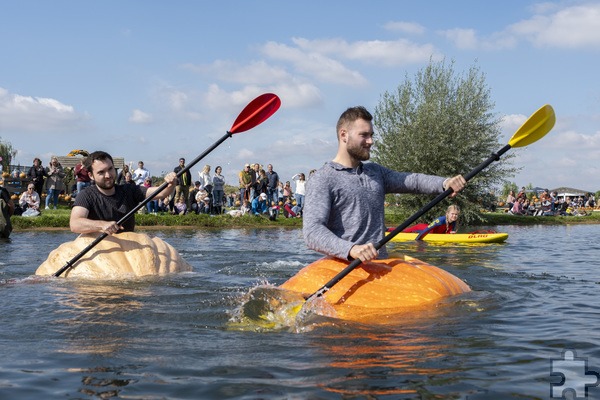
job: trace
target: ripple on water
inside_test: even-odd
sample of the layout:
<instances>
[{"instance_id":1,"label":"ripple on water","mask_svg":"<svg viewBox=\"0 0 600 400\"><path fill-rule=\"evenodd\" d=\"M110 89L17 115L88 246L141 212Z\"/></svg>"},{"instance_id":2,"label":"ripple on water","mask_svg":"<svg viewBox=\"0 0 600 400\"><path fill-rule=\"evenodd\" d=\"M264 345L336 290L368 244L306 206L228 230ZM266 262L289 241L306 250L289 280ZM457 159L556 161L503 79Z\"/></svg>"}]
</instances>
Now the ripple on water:
<instances>
[{"instance_id":1,"label":"ripple on water","mask_svg":"<svg viewBox=\"0 0 600 400\"><path fill-rule=\"evenodd\" d=\"M0 355L0 398L79 398L83 397L162 398L362 398L370 395L382 398L548 397L551 359L559 358L567 347L588 360L590 368L600 370L600 340L594 330L599 316L595 306L600 272L596 267L598 226L545 227L490 227L510 234L506 244L483 246L438 246L407 243L393 249L440 267L467 281L474 292L445 300L428 309L390 317L382 324L372 325L322 318L303 330L248 331L227 329L232 313L251 289L262 284L279 285L319 256L304 247L300 230L187 230L154 232L178 249L193 266L194 272L167 277L117 282L99 282L29 278L54 247L75 237L69 232L22 232L0 245L3 256L0 265ZM598 388L590 388L590 395L596 397Z\"/></svg>"}]
</instances>

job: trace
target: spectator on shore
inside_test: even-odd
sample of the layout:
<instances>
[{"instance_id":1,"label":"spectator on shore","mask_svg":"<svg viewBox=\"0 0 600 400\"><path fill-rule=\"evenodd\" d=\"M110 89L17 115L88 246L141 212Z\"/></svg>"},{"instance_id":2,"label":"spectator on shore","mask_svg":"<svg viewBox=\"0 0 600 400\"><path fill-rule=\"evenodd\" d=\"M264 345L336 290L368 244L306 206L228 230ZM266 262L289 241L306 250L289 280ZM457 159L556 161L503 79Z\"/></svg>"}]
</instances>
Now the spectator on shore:
<instances>
[{"instance_id":1,"label":"spectator on shore","mask_svg":"<svg viewBox=\"0 0 600 400\"><path fill-rule=\"evenodd\" d=\"M280 182L278 174L273 169L272 164L268 164L266 173L267 179L267 193L269 201L273 202L277 204L280 202L278 190Z\"/></svg>"},{"instance_id":2,"label":"spectator on shore","mask_svg":"<svg viewBox=\"0 0 600 400\"><path fill-rule=\"evenodd\" d=\"M268 214L268 210L267 197L266 193L261 193L261 194L253 199L251 203L251 211L253 215L259 215Z\"/></svg>"},{"instance_id":3,"label":"spectator on shore","mask_svg":"<svg viewBox=\"0 0 600 400\"><path fill-rule=\"evenodd\" d=\"M212 180L213 184L212 199L212 206L214 213L219 215L222 214L222 211L225 194L224 189L225 182L225 178L222 174L222 167L218 165L215 169L215 173Z\"/></svg>"},{"instance_id":4,"label":"spectator on shore","mask_svg":"<svg viewBox=\"0 0 600 400\"><path fill-rule=\"evenodd\" d=\"M79 161L75 167L74 172L76 179L76 188L78 195L85 188L91 185L91 178L89 175L89 173L84 164L85 164L86 158L84 157Z\"/></svg>"},{"instance_id":5,"label":"spectator on shore","mask_svg":"<svg viewBox=\"0 0 600 400\"><path fill-rule=\"evenodd\" d=\"M261 167L259 163L253 163L251 167L250 173L252 177L252 184L250 188L250 192L249 199L251 202L261 193L260 188L261 183L260 180L260 171Z\"/></svg>"},{"instance_id":6,"label":"spectator on shore","mask_svg":"<svg viewBox=\"0 0 600 400\"><path fill-rule=\"evenodd\" d=\"M116 184L121 185L125 184L126 182L125 175L128 173L132 174L129 167L126 163L118 174L116 180Z\"/></svg>"},{"instance_id":7,"label":"spectator on shore","mask_svg":"<svg viewBox=\"0 0 600 400\"><path fill-rule=\"evenodd\" d=\"M189 197L189 202L190 206L189 208L190 212L193 212L197 214L198 203L196 199L196 195L201 189L201 182L199 181L195 181L194 183L194 187L190 190Z\"/></svg>"},{"instance_id":8,"label":"spectator on shore","mask_svg":"<svg viewBox=\"0 0 600 400\"><path fill-rule=\"evenodd\" d=\"M295 207L292 202L291 198L287 198L283 206L283 212L285 217L288 218L295 218L300 216L296 213Z\"/></svg>"},{"instance_id":9,"label":"spectator on shore","mask_svg":"<svg viewBox=\"0 0 600 400\"><path fill-rule=\"evenodd\" d=\"M189 199L190 186L192 182L192 178L191 174L189 170L181 175L178 181L178 184L175 189L175 203L179 203L180 199L186 204L186 209L189 209L191 206ZM181 171L185 169L185 158L179 158L179 164L175 167L173 171L177 174Z\"/></svg>"},{"instance_id":10,"label":"spectator on shore","mask_svg":"<svg viewBox=\"0 0 600 400\"><path fill-rule=\"evenodd\" d=\"M586 202L585 207L595 208L595 198L594 194L590 193L588 194L588 198Z\"/></svg>"},{"instance_id":11,"label":"spectator on shore","mask_svg":"<svg viewBox=\"0 0 600 400\"><path fill-rule=\"evenodd\" d=\"M511 210L516 200L516 198L513 190L510 190L508 195L506 199L506 204L508 209Z\"/></svg>"},{"instance_id":12,"label":"spectator on shore","mask_svg":"<svg viewBox=\"0 0 600 400\"><path fill-rule=\"evenodd\" d=\"M35 190L35 186L33 183L29 183L26 190L20 197L19 201L19 205L21 208L23 216L34 216L39 215L40 211L40 198L39 194Z\"/></svg>"},{"instance_id":13,"label":"spectator on shore","mask_svg":"<svg viewBox=\"0 0 600 400\"><path fill-rule=\"evenodd\" d=\"M510 211L511 214L518 215L526 215L526 211L524 208L524 201L523 197L517 197L517 199L514 204L511 210Z\"/></svg>"},{"instance_id":14,"label":"spectator on shore","mask_svg":"<svg viewBox=\"0 0 600 400\"><path fill-rule=\"evenodd\" d=\"M211 210L210 202L210 198L207 194L204 198L202 198L198 204L198 213L201 214L210 214Z\"/></svg>"},{"instance_id":15,"label":"spectator on shore","mask_svg":"<svg viewBox=\"0 0 600 400\"><path fill-rule=\"evenodd\" d=\"M151 178L150 172L144 166L144 162L139 160L138 164L138 168L132 172L132 178L136 185L141 186L142 186L146 178Z\"/></svg>"},{"instance_id":16,"label":"spectator on shore","mask_svg":"<svg viewBox=\"0 0 600 400\"><path fill-rule=\"evenodd\" d=\"M27 175L28 177L34 185L35 191L41 196L44 186L44 180L47 175L45 170L40 159L36 157L33 161L33 165L30 168Z\"/></svg>"},{"instance_id":17,"label":"spectator on shore","mask_svg":"<svg viewBox=\"0 0 600 400\"><path fill-rule=\"evenodd\" d=\"M187 206L185 201L183 197L180 196L176 202L174 203L173 210L173 214L178 215L185 215L187 212Z\"/></svg>"},{"instance_id":18,"label":"spectator on shore","mask_svg":"<svg viewBox=\"0 0 600 400\"><path fill-rule=\"evenodd\" d=\"M243 202L246 200L250 201L251 188L254 183L253 174L250 170L250 164L245 164L244 168L239 174L240 201Z\"/></svg>"},{"instance_id":19,"label":"spectator on shore","mask_svg":"<svg viewBox=\"0 0 600 400\"><path fill-rule=\"evenodd\" d=\"M283 187L283 200L285 203L288 198L291 199L292 197L292 190L291 186L290 181L286 181L285 185Z\"/></svg>"},{"instance_id":20,"label":"spectator on shore","mask_svg":"<svg viewBox=\"0 0 600 400\"><path fill-rule=\"evenodd\" d=\"M294 193L294 197L296 201L296 205L298 208L297 214L301 215L303 210L304 204L304 199L306 191L305 187L306 181L304 173L298 173L291 178L296 182L296 185Z\"/></svg>"},{"instance_id":21,"label":"spectator on shore","mask_svg":"<svg viewBox=\"0 0 600 400\"><path fill-rule=\"evenodd\" d=\"M65 190L64 179L65 175L66 175L62 166L59 162L57 157L52 157L49 165L46 169L46 189L47 195L45 203L45 209L50 209L50 203L51 201L55 209L57 209L59 195L61 191Z\"/></svg>"},{"instance_id":22,"label":"spectator on shore","mask_svg":"<svg viewBox=\"0 0 600 400\"><path fill-rule=\"evenodd\" d=\"M158 211L158 200L154 199L153 199L146 204L147 213L156 215ZM144 182L143 186L147 188L152 187L152 182L151 178L146 178Z\"/></svg>"},{"instance_id":23,"label":"spectator on shore","mask_svg":"<svg viewBox=\"0 0 600 400\"><path fill-rule=\"evenodd\" d=\"M137 185L135 179L134 181L132 173L128 172L125 175L125 179L124 184L129 185Z\"/></svg>"}]
</instances>

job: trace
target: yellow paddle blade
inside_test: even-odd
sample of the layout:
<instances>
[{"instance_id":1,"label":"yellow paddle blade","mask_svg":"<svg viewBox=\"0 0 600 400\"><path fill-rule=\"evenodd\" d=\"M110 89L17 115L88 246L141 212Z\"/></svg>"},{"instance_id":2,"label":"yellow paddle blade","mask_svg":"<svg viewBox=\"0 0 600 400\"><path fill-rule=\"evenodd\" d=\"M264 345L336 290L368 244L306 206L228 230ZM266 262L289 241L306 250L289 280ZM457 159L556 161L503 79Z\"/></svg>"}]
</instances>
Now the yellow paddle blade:
<instances>
[{"instance_id":1,"label":"yellow paddle blade","mask_svg":"<svg viewBox=\"0 0 600 400\"><path fill-rule=\"evenodd\" d=\"M508 144L512 147L523 147L535 142L545 136L553 127L555 123L555 114L553 109L548 103L539 109L529 117L527 121L523 124L511 138Z\"/></svg>"}]
</instances>

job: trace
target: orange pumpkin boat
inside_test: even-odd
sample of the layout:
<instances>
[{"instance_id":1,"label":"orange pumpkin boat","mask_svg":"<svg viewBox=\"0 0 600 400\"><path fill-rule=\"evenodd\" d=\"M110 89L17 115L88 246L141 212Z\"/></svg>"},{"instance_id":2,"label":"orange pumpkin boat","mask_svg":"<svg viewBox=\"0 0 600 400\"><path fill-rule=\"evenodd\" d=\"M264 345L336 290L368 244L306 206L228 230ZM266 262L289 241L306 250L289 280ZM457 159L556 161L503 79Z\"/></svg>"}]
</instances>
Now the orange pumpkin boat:
<instances>
[{"instance_id":1,"label":"orange pumpkin boat","mask_svg":"<svg viewBox=\"0 0 600 400\"><path fill-rule=\"evenodd\" d=\"M471 292L469 286L457 277L439 268L409 256L403 258L385 259L362 263L323 295L326 301L333 306L338 318L357 321L367 321L433 304L445 297ZM331 257L325 257L305 267L294 276L280 286L281 289L310 295L320 289L323 284L327 282L348 265L348 263Z\"/></svg>"}]
</instances>

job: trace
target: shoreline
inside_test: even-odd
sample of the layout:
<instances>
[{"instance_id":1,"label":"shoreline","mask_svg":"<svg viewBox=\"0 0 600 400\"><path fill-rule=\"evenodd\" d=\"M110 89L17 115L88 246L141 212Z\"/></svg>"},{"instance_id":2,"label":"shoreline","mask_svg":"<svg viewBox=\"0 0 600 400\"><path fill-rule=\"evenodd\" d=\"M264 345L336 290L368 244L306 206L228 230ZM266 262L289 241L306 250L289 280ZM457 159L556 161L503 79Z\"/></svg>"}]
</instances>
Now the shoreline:
<instances>
[{"instance_id":1,"label":"shoreline","mask_svg":"<svg viewBox=\"0 0 600 400\"><path fill-rule=\"evenodd\" d=\"M280 218L274 221L264 218L252 216L233 217L227 216L190 215L178 216L165 214L157 216L140 214L136 216L136 231L168 230L209 229L238 229L275 228L302 229L302 219L292 218ZM488 213L481 215L485 220L478 223L463 226L474 228L481 226L493 226L512 225L523 226L600 224L600 212L595 212L585 216L518 216L501 213ZM69 213L51 213L47 212L38 217L12 217L13 227L13 232L26 232L35 230L56 231L69 231ZM386 219L386 226L391 227L397 226L405 221L406 216L398 214L387 214Z\"/></svg>"}]
</instances>

